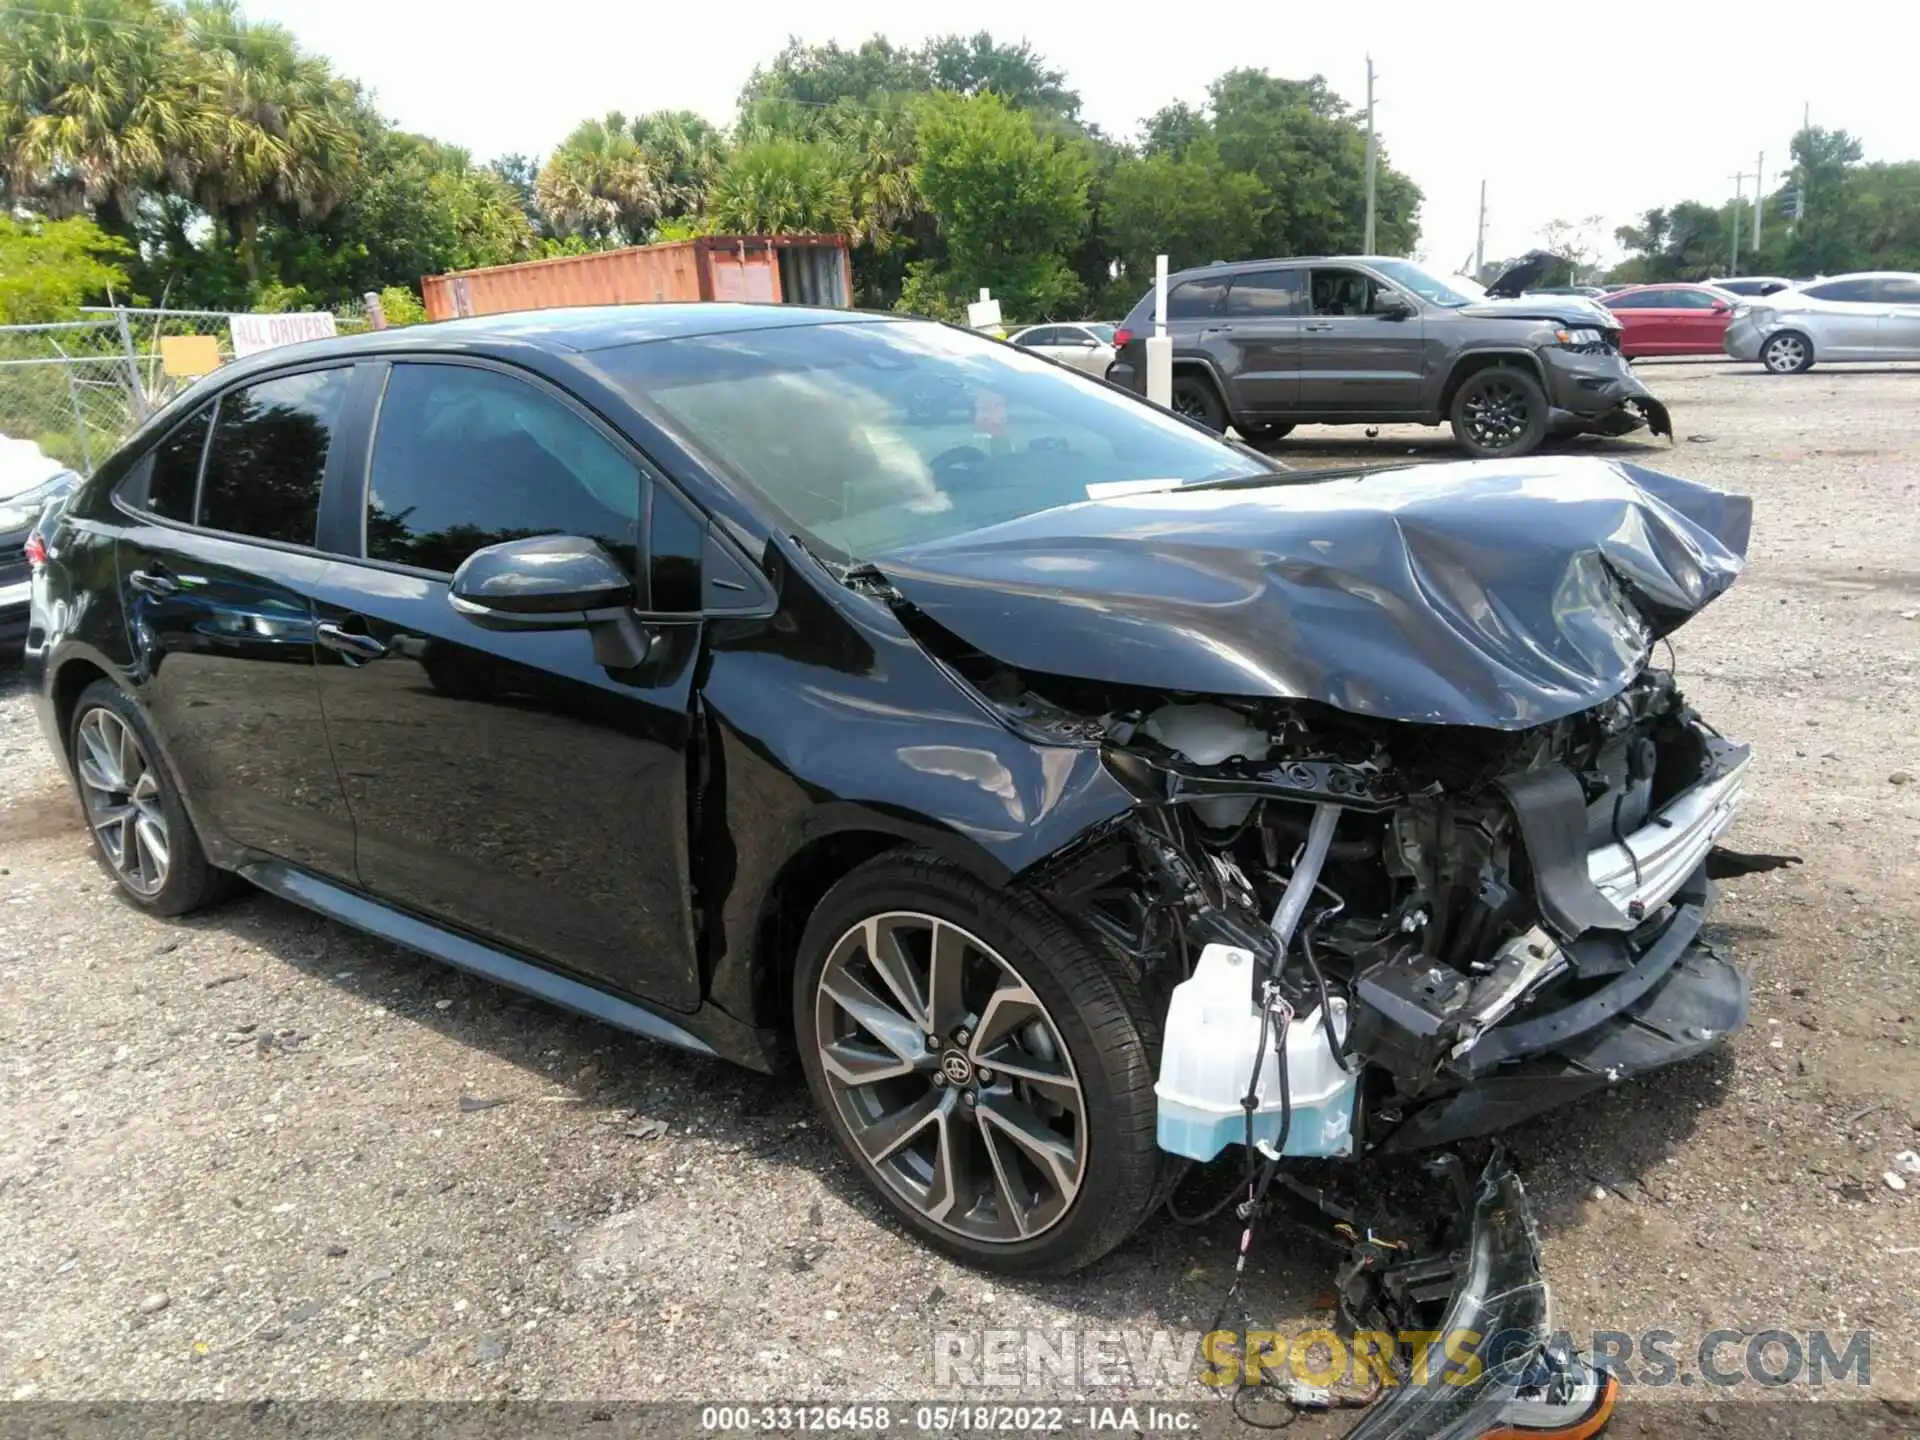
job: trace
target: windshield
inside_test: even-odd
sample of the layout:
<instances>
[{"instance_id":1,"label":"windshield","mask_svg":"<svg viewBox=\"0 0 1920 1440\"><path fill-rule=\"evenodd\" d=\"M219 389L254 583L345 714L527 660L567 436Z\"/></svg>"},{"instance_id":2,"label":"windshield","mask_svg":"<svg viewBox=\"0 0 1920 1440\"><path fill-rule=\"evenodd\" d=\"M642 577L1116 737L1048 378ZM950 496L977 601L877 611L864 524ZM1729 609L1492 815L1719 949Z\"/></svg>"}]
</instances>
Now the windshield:
<instances>
[{"instance_id":1,"label":"windshield","mask_svg":"<svg viewBox=\"0 0 1920 1440\"><path fill-rule=\"evenodd\" d=\"M1134 490L1268 473L1275 468L1153 407L1016 348L939 324L913 321L799 325L640 343L597 353L594 358L640 407L659 414L717 466L775 506L808 544L843 558L864 558L1067 504Z\"/></svg>"},{"instance_id":2,"label":"windshield","mask_svg":"<svg viewBox=\"0 0 1920 1440\"><path fill-rule=\"evenodd\" d=\"M1108 323L1095 323L1085 327L1095 334L1103 344L1113 345L1117 329L1116 325Z\"/></svg>"},{"instance_id":3,"label":"windshield","mask_svg":"<svg viewBox=\"0 0 1920 1440\"><path fill-rule=\"evenodd\" d=\"M1429 303L1450 308L1470 304L1472 298L1430 274L1418 266L1403 260L1384 259L1367 262L1382 274Z\"/></svg>"}]
</instances>

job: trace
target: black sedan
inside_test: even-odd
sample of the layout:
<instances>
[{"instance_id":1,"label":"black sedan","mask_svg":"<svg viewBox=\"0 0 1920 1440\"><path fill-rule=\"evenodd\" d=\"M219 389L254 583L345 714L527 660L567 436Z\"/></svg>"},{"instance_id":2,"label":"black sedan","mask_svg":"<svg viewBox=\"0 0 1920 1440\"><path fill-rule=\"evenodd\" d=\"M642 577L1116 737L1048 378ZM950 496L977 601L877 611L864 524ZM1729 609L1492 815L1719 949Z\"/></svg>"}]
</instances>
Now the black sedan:
<instances>
[{"instance_id":1,"label":"black sedan","mask_svg":"<svg viewBox=\"0 0 1920 1440\"><path fill-rule=\"evenodd\" d=\"M791 307L656 305L475 319L271 351L224 368L169 405L75 493L46 535L26 656L47 735L73 774L101 857L134 905L178 916L246 881L346 923L645 1036L771 1070L793 1055L853 1165L916 1233L977 1265L1058 1272L1095 1260L1139 1225L1185 1162L1260 1132L1261 1153L1330 1156L1451 1142L1701 1050L1745 1018L1742 974L1700 941L1708 850L1734 816L1748 755L1698 718L1650 657L1658 641L1734 580L1746 543L1746 502L1623 464L1590 459L1439 466L1310 482L1105 383L936 323ZM1298 1079L1293 1092L1258 1078L1270 1031ZM1256 1073L1222 1071L1210 1035L1248 1046ZM1241 978L1196 1009L1175 992L1229 972Z\"/></svg>"}]
</instances>

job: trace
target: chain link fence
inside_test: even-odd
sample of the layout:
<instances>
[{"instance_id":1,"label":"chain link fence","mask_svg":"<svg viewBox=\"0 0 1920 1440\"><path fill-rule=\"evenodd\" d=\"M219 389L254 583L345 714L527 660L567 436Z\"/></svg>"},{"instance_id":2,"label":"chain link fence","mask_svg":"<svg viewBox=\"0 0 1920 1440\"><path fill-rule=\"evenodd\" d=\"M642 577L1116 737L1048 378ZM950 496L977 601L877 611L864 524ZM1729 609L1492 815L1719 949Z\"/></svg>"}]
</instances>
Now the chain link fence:
<instances>
[{"instance_id":1,"label":"chain link fence","mask_svg":"<svg viewBox=\"0 0 1920 1440\"><path fill-rule=\"evenodd\" d=\"M83 310L81 319L44 324L0 326L0 435L35 442L44 453L86 475L101 462L147 417L198 377L178 370L234 359L228 312L113 307ZM367 329L365 311L335 311L336 331L345 334ZM197 355L184 356L164 341L201 336Z\"/></svg>"}]
</instances>

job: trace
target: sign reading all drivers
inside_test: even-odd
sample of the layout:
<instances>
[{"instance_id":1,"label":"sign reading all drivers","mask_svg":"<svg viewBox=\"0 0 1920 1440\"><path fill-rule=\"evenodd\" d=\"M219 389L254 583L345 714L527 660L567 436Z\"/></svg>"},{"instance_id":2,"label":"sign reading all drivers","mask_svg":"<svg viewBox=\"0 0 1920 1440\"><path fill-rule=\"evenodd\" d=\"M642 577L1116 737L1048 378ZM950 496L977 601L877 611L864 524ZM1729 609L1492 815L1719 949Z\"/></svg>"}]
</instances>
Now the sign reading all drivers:
<instances>
[{"instance_id":1,"label":"sign reading all drivers","mask_svg":"<svg viewBox=\"0 0 1920 1440\"><path fill-rule=\"evenodd\" d=\"M230 314L229 323L235 357L240 358L274 347L310 340L334 337L337 333L334 316L326 311L274 314Z\"/></svg>"}]
</instances>

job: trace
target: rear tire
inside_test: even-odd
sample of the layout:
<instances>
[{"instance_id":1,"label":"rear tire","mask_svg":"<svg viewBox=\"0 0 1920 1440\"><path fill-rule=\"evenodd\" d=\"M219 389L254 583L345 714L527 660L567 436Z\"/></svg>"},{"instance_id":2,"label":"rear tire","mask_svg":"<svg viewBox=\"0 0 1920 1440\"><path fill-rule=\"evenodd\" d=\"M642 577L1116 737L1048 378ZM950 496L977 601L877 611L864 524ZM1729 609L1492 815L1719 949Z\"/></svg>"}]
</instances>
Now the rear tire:
<instances>
[{"instance_id":1,"label":"rear tire","mask_svg":"<svg viewBox=\"0 0 1920 1440\"><path fill-rule=\"evenodd\" d=\"M1171 407L1175 413L1199 423L1215 433L1223 433L1228 422L1225 406L1210 379L1190 373L1176 373L1172 380Z\"/></svg>"},{"instance_id":2,"label":"rear tire","mask_svg":"<svg viewBox=\"0 0 1920 1440\"><path fill-rule=\"evenodd\" d=\"M83 689L75 705L68 736L69 756L97 855L127 898L148 913L169 917L185 914L227 896L233 887L233 877L210 866L180 796L179 787L142 712L111 680L101 679Z\"/></svg>"},{"instance_id":3,"label":"rear tire","mask_svg":"<svg viewBox=\"0 0 1920 1440\"><path fill-rule=\"evenodd\" d=\"M1451 425L1458 444L1475 458L1512 458L1525 455L1537 448L1548 431L1549 408L1544 392L1530 374L1515 367L1500 365L1476 371L1462 382L1451 405Z\"/></svg>"},{"instance_id":4,"label":"rear tire","mask_svg":"<svg viewBox=\"0 0 1920 1440\"><path fill-rule=\"evenodd\" d=\"M814 1099L856 1171L916 1236L963 1262L1007 1274L1062 1274L1090 1265L1130 1235L1161 1198L1166 1159L1157 1147L1154 1084L1158 1031L1131 976L1038 898L1017 889L992 889L959 867L924 851L882 854L845 877L820 901L804 933L793 988L792 1016L799 1055Z\"/></svg>"},{"instance_id":5,"label":"rear tire","mask_svg":"<svg viewBox=\"0 0 1920 1440\"><path fill-rule=\"evenodd\" d=\"M1262 442L1275 441L1285 437L1295 429L1294 423L1249 422L1244 424L1236 423L1234 427L1243 438L1251 442Z\"/></svg>"},{"instance_id":6,"label":"rear tire","mask_svg":"<svg viewBox=\"0 0 1920 1440\"><path fill-rule=\"evenodd\" d=\"M1814 365L1814 352L1811 340L1799 331L1785 330L1771 335L1763 343L1760 356L1762 364L1770 373L1779 374L1804 373Z\"/></svg>"}]
</instances>

